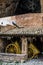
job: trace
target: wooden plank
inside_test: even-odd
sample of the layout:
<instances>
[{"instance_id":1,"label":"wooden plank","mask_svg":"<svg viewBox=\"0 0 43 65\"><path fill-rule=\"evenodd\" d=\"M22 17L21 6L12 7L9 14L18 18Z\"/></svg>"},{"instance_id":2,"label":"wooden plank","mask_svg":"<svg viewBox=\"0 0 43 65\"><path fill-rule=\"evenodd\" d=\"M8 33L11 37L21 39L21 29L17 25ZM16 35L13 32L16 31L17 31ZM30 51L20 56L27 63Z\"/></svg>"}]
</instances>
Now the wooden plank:
<instances>
[{"instance_id":1,"label":"wooden plank","mask_svg":"<svg viewBox=\"0 0 43 65\"><path fill-rule=\"evenodd\" d=\"M43 0L40 0L41 8L41 13L43 13Z\"/></svg>"},{"instance_id":2,"label":"wooden plank","mask_svg":"<svg viewBox=\"0 0 43 65\"><path fill-rule=\"evenodd\" d=\"M10 26L10 30L8 26L4 28L2 26L1 32L0 30L0 34L43 34L43 13L39 13L35 14L36 13L32 14L27 14L15 16L9 17L7 17L7 20L12 21L16 21L16 24L20 27L24 27L22 28L16 28L18 27L15 28L14 26ZM4 29L7 28L7 30ZM1 17L0 19L2 19ZM5 18L4 17L4 19L5 19Z\"/></svg>"}]
</instances>

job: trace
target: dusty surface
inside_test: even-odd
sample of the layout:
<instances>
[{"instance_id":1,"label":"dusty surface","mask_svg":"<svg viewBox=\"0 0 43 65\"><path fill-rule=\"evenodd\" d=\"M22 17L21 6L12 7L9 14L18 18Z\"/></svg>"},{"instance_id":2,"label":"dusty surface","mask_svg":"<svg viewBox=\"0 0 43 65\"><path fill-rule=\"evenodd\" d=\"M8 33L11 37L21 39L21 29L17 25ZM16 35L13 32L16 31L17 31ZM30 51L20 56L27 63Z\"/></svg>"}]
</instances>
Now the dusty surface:
<instances>
[{"instance_id":1,"label":"dusty surface","mask_svg":"<svg viewBox=\"0 0 43 65\"><path fill-rule=\"evenodd\" d=\"M28 61L25 63L16 63L14 62L10 63L4 62L0 62L1 65L43 65L43 61L41 61L38 59L34 59L29 61Z\"/></svg>"},{"instance_id":2,"label":"dusty surface","mask_svg":"<svg viewBox=\"0 0 43 65\"><path fill-rule=\"evenodd\" d=\"M42 17L43 19L43 14L25 14L25 15L13 16L9 18L10 17L6 18L12 21L16 21L16 23L17 25L22 27L27 28L33 29L33 28L37 29L38 28L42 28L43 26L42 27L43 24L42 19L43 21ZM9 27L11 30L13 26L9 26L7 27L6 28L4 27L7 31L8 28L9 31ZM0 19L2 19L1 17ZM3 29L3 27L1 28ZM4 19L5 19L5 18L4 17ZM3 31L4 30L2 30L2 31Z\"/></svg>"},{"instance_id":3,"label":"dusty surface","mask_svg":"<svg viewBox=\"0 0 43 65\"><path fill-rule=\"evenodd\" d=\"M1 32L6 32L7 35L7 33L11 34L17 34L18 32L18 34L22 33L22 30L24 34L25 33L28 31L29 34L31 31L32 34L36 33L37 33L37 31L41 33L43 32L43 13L39 13L37 14L28 14L15 16L9 17L5 18L7 17L4 18L6 20L7 18L8 22L12 21L11 22L13 21L17 23L16 24L20 27L24 27L22 28L18 28L14 25L15 26L7 26L3 27L2 25L1 29ZM4 19L2 18L0 18L0 20ZM20 31L21 31L21 32L20 33ZM15 32L16 33L14 33L14 32ZM33 32L34 33L32 33L32 32Z\"/></svg>"}]
</instances>

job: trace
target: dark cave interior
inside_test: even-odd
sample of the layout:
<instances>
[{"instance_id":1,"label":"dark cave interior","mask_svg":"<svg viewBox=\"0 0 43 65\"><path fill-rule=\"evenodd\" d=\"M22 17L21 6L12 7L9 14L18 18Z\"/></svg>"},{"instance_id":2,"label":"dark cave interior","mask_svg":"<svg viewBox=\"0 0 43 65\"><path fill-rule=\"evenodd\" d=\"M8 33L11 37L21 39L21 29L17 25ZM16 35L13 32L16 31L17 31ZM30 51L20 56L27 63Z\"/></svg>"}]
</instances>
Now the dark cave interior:
<instances>
[{"instance_id":1,"label":"dark cave interior","mask_svg":"<svg viewBox=\"0 0 43 65\"><path fill-rule=\"evenodd\" d=\"M40 0L20 0L15 13L17 14L21 14L30 13L40 13L41 11L41 7Z\"/></svg>"},{"instance_id":2,"label":"dark cave interior","mask_svg":"<svg viewBox=\"0 0 43 65\"><path fill-rule=\"evenodd\" d=\"M6 0L8 1L4 0L1 0L0 3L0 17L4 17L17 15L29 13L41 13L41 5L40 0ZM2 2L1 3L1 1L2 1Z\"/></svg>"}]
</instances>

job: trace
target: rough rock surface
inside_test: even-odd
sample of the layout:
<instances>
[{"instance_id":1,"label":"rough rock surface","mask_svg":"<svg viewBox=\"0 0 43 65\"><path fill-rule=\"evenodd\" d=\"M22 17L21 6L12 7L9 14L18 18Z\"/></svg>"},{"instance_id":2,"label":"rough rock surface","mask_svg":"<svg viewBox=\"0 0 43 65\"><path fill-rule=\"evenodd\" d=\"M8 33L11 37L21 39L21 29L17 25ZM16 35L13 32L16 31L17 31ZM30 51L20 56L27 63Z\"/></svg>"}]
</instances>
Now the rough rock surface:
<instances>
[{"instance_id":1,"label":"rough rock surface","mask_svg":"<svg viewBox=\"0 0 43 65\"><path fill-rule=\"evenodd\" d=\"M12 15L10 16L14 15L16 9L17 3L18 5L18 0L0 0L0 17L8 16Z\"/></svg>"},{"instance_id":2,"label":"rough rock surface","mask_svg":"<svg viewBox=\"0 0 43 65\"><path fill-rule=\"evenodd\" d=\"M31 13L37 13L41 12L41 9L40 0L35 0L37 1L33 0L0 0L0 17L5 17L3 16L7 17L5 16L10 16L18 14Z\"/></svg>"}]
</instances>

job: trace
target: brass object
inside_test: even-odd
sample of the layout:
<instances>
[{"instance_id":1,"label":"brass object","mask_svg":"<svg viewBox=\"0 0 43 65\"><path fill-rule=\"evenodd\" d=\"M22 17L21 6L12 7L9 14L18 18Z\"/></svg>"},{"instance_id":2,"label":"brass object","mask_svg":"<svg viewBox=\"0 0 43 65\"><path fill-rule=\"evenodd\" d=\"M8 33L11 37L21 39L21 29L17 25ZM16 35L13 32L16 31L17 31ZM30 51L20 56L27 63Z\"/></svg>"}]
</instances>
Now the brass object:
<instances>
[{"instance_id":1,"label":"brass object","mask_svg":"<svg viewBox=\"0 0 43 65\"><path fill-rule=\"evenodd\" d=\"M41 52L33 45L35 44L30 43L30 45L28 47L28 58L31 59L33 58Z\"/></svg>"},{"instance_id":2,"label":"brass object","mask_svg":"<svg viewBox=\"0 0 43 65\"><path fill-rule=\"evenodd\" d=\"M15 42L14 42L8 45L7 46L5 50L6 53L9 53L20 54L21 52L20 48L17 41Z\"/></svg>"}]
</instances>

